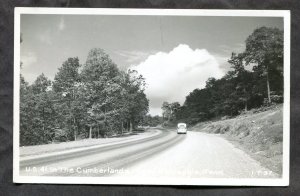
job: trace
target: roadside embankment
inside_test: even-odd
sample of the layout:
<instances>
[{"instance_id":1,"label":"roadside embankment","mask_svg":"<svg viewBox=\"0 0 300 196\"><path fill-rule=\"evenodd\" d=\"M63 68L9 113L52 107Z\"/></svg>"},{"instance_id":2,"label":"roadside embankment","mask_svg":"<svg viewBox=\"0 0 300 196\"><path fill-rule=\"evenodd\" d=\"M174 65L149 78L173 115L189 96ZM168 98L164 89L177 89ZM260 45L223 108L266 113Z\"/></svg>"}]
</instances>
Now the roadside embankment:
<instances>
[{"instance_id":1,"label":"roadside embankment","mask_svg":"<svg viewBox=\"0 0 300 196\"><path fill-rule=\"evenodd\" d=\"M196 131L200 131L209 133L220 134L236 146L236 147L241 149L250 155L254 159L260 162L263 166L272 170L280 175L282 174L282 160L283 148L282 144L283 140L283 109L282 105L277 105L264 111L258 110L251 110L246 113L236 117L236 118L217 121L211 122L213 121L200 123L194 126L192 130Z\"/></svg>"}]
</instances>

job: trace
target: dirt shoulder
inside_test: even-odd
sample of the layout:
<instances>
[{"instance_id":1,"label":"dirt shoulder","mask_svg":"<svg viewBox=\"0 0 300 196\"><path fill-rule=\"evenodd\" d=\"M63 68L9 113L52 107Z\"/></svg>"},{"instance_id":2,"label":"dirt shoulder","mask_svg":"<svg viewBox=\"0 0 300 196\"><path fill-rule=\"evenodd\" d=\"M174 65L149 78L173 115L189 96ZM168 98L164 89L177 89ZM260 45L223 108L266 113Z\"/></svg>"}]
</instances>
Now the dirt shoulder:
<instances>
[{"instance_id":1,"label":"dirt shoulder","mask_svg":"<svg viewBox=\"0 0 300 196\"><path fill-rule=\"evenodd\" d=\"M270 169L280 175L282 174L282 160L283 148L282 144L283 136L283 116L282 105L278 105L268 109L265 111L260 111L254 110L250 111L245 114L236 117L236 118L212 122L208 122L200 123L194 126L191 130L197 131L201 131L210 133L219 134L228 140L238 148L244 151L248 154L254 159L260 162L262 166Z\"/></svg>"}]
</instances>

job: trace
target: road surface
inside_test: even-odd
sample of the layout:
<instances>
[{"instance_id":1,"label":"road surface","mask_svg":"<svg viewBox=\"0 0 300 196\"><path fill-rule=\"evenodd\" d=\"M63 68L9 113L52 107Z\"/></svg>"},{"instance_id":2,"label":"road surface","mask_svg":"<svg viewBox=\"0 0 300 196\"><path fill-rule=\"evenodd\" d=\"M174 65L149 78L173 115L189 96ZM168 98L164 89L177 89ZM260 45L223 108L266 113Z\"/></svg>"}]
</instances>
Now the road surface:
<instances>
[{"instance_id":1,"label":"road surface","mask_svg":"<svg viewBox=\"0 0 300 196\"><path fill-rule=\"evenodd\" d=\"M151 135L143 138L132 140L128 139L124 141L87 148L46 155L37 156L28 158L24 157L20 159L20 175L31 176L104 176L129 177L174 177L197 178L267 178L279 177L277 174L265 168L242 151L236 148L226 140L218 135L208 134L200 132L189 132L186 134L177 135L175 131L162 131L156 130L157 134Z\"/></svg>"}]
</instances>

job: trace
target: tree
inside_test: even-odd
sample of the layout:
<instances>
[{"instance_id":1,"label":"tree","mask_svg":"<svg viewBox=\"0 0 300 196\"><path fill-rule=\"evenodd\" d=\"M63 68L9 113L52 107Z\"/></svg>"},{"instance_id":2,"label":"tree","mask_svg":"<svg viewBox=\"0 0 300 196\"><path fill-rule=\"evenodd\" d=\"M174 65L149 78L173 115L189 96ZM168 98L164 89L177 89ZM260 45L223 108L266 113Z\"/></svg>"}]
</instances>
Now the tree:
<instances>
[{"instance_id":1,"label":"tree","mask_svg":"<svg viewBox=\"0 0 300 196\"><path fill-rule=\"evenodd\" d=\"M44 143L48 143L47 142L51 136L53 131L52 126L53 128L52 123L53 123L52 119L54 116L55 110L54 112L53 106L51 102L50 94L48 93L51 87L51 81L42 73L41 75L37 77L37 78L31 86L32 90L33 98L33 100L35 100L34 108L36 112L36 117L34 118L36 127L33 128L36 128L42 131L40 137L41 135L41 139Z\"/></svg>"},{"instance_id":2,"label":"tree","mask_svg":"<svg viewBox=\"0 0 300 196\"><path fill-rule=\"evenodd\" d=\"M123 133L124 127L131 131L140 123L144 120L149 108L149 102L144 92L146 84L144 78L135 71L129 70L126 72L120 71L107 54L101 49L92 49L89 53L81 72L78 58L68 58L58 70L52 83L43 73L37 77L34 83L30 86L21 75L20 94L21 101L20 108L21 112L20 117L21 121L20 132L21 138L20 145L28 145L43 144L55 141L62 141L73 140L80 136L92 138L96 135L105 137L110 135Z\"/></svg>"},{"instance_id":3,"label":"tree","mask_svg":"<svg viewBox=\"0 0 300 196\"><path fill-rule=\"evenodd\" d=\"M176 112L179 110L180 106L179 102L167 103L169 102L163 102L161 109L163 110L163 118L167 119L167 121L170 121L175 119L176 117Z\"/></svg>"},{"instance_id":4,"label":"tree","mask_svg":"<svg viewBox=\"0 0 300 196\"><path fill-rule=\"evenodd\" d=\"M204 87L208 88L212 88L215 84L217 80L215 78L211 77L209 78L208 78L206 82L206 86Z\"/></svg>"},{"instance_id":5,"label":"tree","mask_svg":"<svg viewBox=\"0 0 300 196\"><path fill-rule=\"evenodd\" d=\"M201 89L196 89L187 95L184 104L176 112L176 119L191 124L224 116L234 116L239 114L242 110L246 111L250 108L262 107L264 101L264 97L267 97L269 103L276 98L279 103L283 88L283 33L280 29L262 27L255 30L246 40L246 50L240 54L232 53L231 58L227 61L231 64L232 68L225 76L219 79L209 78L206 82L205 88ZM162 108L165 119L169 117L171 113L170 104L164 101ZM246 66L254 68L251 70L246 68Z\"/></svg>"},{"instance_id":6,"label":"tree","mask_svg":"<svg viewBox=\"0 0 300 196\"><path fill-rule=\"evenodd\" d=\"M79 128L79 119L84 115L85 115L84 111L78 110L82 106L81 102L78 98L79 89L79 85L81 85L80 80L79 72L78 71L80 67L79 60L76 56L75 58L68 58L62 65L58 70L58 72L55 76L53 84L53 89L55 93L57 93L55 104L57 109L61 111L61 119L65 119L61 120L60 127L63 128L67 125L67 128L72 135L74 140L76 140Z\"/></svg>"},{"instance_id":7,"label":"tree","mask_svg":"<svg viewBox=\"0 0 300 196\"><path fill-rule=\"evenodd\" d=\"M55 76L53 84L53 90L55 90L57 92L68 94L74 94L73 91L73 90L80 81L79 73L78 70L80 67L78 56L74 58L69 58L61 65L63 66L58 69L58 73Z\"/></svg>"},{"instance_id":8,"label":"tree","mask_svg":"<svg viewBox=\"0 0 300 196\"><path fill-rule=\"evenodd\" d=\"M153 116L152 116L149 114L145 116L143 121L142 124L144 126L156 127L157 126L163 123L163 121L162 117L157 115Z\"/></svg>"},{"instance_id":9,"label":"tree","mask_svg":"<svg viewBox=\"0 0 300 196\"><path fill-rule=\"evenodd\" d=\"M163 119L169 119L170 117L170 104L167 102L163 102L162 107L161 108L163 112L162 111Z\"/></svg>"},{"instance_id":10,"label":"tree","mask_svg":"<svg viewBox=\"0 0 300 196\"><path fill-rule=\"evenodd\" d=\"M149 106L149 101L146 96L144 92L146 85L145 80L142 75L139 75L137 71L133 70L128 70L128 71L125 75L124 86L123 86L126 92L124 97L126 97L124 101L125 101L126 105L128 108L128 113L124 113L128 116L127 120L127 124L129 125L129 131L133 131L132 130L136 125L142 121L148 112Z\"/></svg>"},{"instance_id":11,"label":"tree","mask_svg":"<svg viewBox=\"0 0 300 196\"><path fill-rule=\"evenodd\" d=\"M246 49L244 53L245 57L246 65L254 65L253 70L260 76L265 78L266 82L267 95L268 99L268 103L271 103L271 88L274 88L279 94L283 87L283 76L282 78L283 72L283 31L276 28L261 27L257 29L247 38L246 43ZM274 85L270 84L270 81L274 81Z\"/></svg>"},{"instance_id":12,"label":"tree","mask_svg":"<svg viewBox=\"0 0 300 196\"><path fill-rule=\"evenodd\" d=\"M236 98L244 104L244 110L247 111L248 109L248 102L251 97L251 92L253 84L252 76L251 72L246 70L244 66L244 53L236 54L237 53L232 53L232 57L227 61L232 65L233 71L232 71L228 74L231 75L229 78L231 77L232 81L235 81L235 90L232 94L235 100Z\"/></svg>"},{"instance_id":13,"label":"tree","mask_svg":"<svg viewBox=\"0 0 300 196\"><path fill-rule=\"evenodd\" d=\"M91 122L89 124L90 129L93 129L90 127L101 127L103 130L105 135L108 134L113 134L118 127L122 129L122 123L115 120L118 118L124 119L124 113L128 112L128 104L122 104L126 103L123 97L127 97L128 89L123 89L124 84L125 80L116 65L105 52L101 49L93 49L89 52L86 63L81 73L81 76L84 87L84 91L86 95L85 102L87 103L87 107L90 112L89 118Z\"/></svg>"},{"instance_id":14,"label":"tree","mask_svg":"<svg viewBox=\"0 0 300 196\"><path fill-rule=\"evenodd\" d=\"M33 143L32 140L33 132L31 120L35 113L32 109L32 97L30 92L29 91L29 85L25 80L23 76L21 74L20 81L20 144L21 146L25 145L29 145Z\"/></svg>"},{"instance_id":15,"label":"tree","mask_svg":"<svg viewBox=\"0 0 300 196\"><path fill-rule=\"evenodd\" d=\"M179 110L180 106L179 102L174 102L170 104L170 108L171 112L170 110L171 115L171 119L175 119L176 117L176 112Z\"/></svg>"},{"instance_id":16,"label":"tree","mask_svg":"<svg viewBox=\"0 0 300 196\"><path fill-rule=\"evenodd\" d=\"M20 99L21 97L20 106L20 145L27 145L47 143L52 140L53 135L55 119L55 111L51 102L52 98L51 97L50 89L51 81L42 74L37 78L32 85L28 86L28 85L22 77L21 80L21 84Z\"/></svg>"},{"instance_id":17,"label":"tree","mask_svg":"<svg viewBox=\"0 0 300 196\"><path fill-rule=\"evenodd\" d=\"M84 86L84 92L86 96L85 101L88 113L87 119L89 120L88 126L91 131L93 126L98 127L100 122L102 128L103 128L106 135L109 130L111 132L109 123L110 119L110 105L110 96L111 91L108 89L113 81L111 81L112 78L117 77L119 72L116 66L105 52L101 49L96 48L91 50L90 49L86 62L80 75ZM91 132L89 135L91 136Z\"/></svg>"},{"instance_id":18,"label":"tree","mask_svg":"<svg viewBox=\"0 0 300 196\"><path fill-rule=\"evenodd\" d=\"M189 93L186 97L184 104L175 112L176 120L178 121L185 122L189 124L194 124L201 121L207 120L212 117L212 113L211 111L214 106L212 103L214 102L211 95L211 89L203 88L205 89L196 89Z\"/></svg>"},{"instance_id":19,"label":"tree","mask_svg":"<svg viewBox=\"0 0 300 196\"><path fill-rule=\"evenodd\" d=\"M51 85L51 81L42 73L41 75L36 78L38 79L36 79L31 87L32 87L32 90L34 94L38 94L45 93Z\"/></svg>"}]
</instances>

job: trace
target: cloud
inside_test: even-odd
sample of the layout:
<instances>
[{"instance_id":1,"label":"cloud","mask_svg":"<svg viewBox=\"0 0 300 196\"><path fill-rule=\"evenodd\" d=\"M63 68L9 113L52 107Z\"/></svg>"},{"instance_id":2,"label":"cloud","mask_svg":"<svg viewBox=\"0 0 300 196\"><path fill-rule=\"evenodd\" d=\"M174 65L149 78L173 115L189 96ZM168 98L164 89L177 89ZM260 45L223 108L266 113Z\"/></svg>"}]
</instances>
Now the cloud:
<instances>
[{"instance_id":1,"label":"cloud","mask_svg":"<svg viewBox=\"0 0 300 196\"><path fill-rule=\"evenodd\" d=\"M242 52L245 48L245 43L235 43L231 45L223 45L223 44L218 46L218 48L226 54L229 54L227 53L231 54L233 52L237 53Z\"/></svg>"},{"instance_id":2,"label":"cloud","mask_svg":"<svg viewBox=\"0 0 300 196\"><path fill-rule=\"evenodd\" d=\"M117 51L116 53L120 56L124 58L127 63L134 64L140 63L140 62L145 60L148 56L155 53L154 51L150 52L136 51Z\"/></svg>"},{"instance_id":3,"label":"cloud","mask_svg":"<svg viewBox=\"0 0 300 196\"><path fill-rule=\"evenodd\" d=\"M23 55L21 55L21 59L20 59L22 63L22 66L25 67L29 67L33 64L37 62L37 58L36 54L32 52L29 52Z\"/></svg>"},{"instance_id":4,"label":"cloud","mask_svg":"<svg viewBox=\"0 0 300 196\"><path fill-rule=\"evenodd\" d=\"M220 66L224 72L229 72L227 71L232 70L232 65L229 64L228 61L230 59L232 52L239 53L243 52L245 49L245 44L243 43L236 43L231 46L227 45L219 45L218 47L222 52L217 53L213 54L212 54L216 59Z\"/></svg>"},{"instance_id":5,"label":"cloud","mask_svg":"<svg viewBox=\"0 0 300 196\"><path fill-rule=\"evenodd\" d=\"M61 31L65 29L65 22L63 17L61 17L60 20L58 27L59 30Z\"/></svg>"},{"instance_id":6,"label":"cloud","mask_svg":"<svg viewBox=\"0 0 300 196\"><path fill-rule=\"evenodd\" d=\"M224 73L229 72L227 71L231 70L231 66L228 62L230 55L231 54L226 55L222 54L212 54L218 63L220 68L222 69Z\"/></svg>"},{"instance_id":7,"label":"cloud","mask_svg":"<svg viewBox=\"0 0 300 196\"><path fill-rule=\"evenodd\" d=\"M171 51L169 53L161 52L151 55L143 62L138 65L131 68L136 70L145 77L147 85L145 92L150 102L150 114L154 115L159 114L160 108L163 102L164 101L173 102L177 101L183 104L187 95L196 88L201 88L205 87L205 82L210 77L221 78L224 74L217 61L206 49L198 49L192 50L188 45L180 44Z\"/></svg>"},{"instance_id":8,"label":"cloud","mask_svg":"<svg viewBox=\"0 0 300 196\"><path fill-rule=\"evenodd\" d=\"M47 31L46 31L38 35L37 37L40 42L48 45L52 45L52 42L49 30Z\"/></svg>"}]
</instances>

